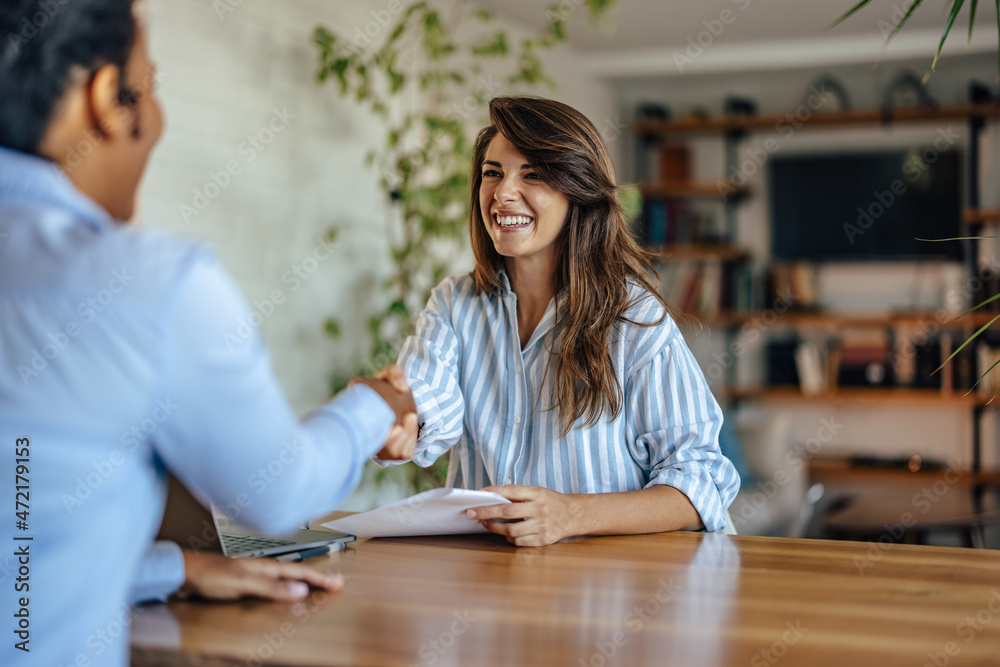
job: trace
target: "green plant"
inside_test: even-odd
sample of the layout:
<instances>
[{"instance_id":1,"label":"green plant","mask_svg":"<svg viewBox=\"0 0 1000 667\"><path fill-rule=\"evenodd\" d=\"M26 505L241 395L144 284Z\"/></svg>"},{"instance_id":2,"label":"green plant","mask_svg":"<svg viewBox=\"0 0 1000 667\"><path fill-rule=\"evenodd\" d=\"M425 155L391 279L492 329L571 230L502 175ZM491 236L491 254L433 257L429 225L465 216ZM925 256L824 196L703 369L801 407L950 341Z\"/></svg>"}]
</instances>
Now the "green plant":
<instances>
[{"instance_id":1,"label":"green plant","mask_svg":"<svg viewBox=\"0 0 1000 667\"><path fill-rule=\"evenodd\" d=\"M946 358L934 372L936 373L944 368L950 362L965 348L1000 319L1000 315L996 315L974 332ZM936 242L975 241L1000 238L996 236L973 236L971 237L957 237L938 239L916 239L921 241ZM956 319L970 314L1000 299L1000 294L996 294L985 299L968 310L958 315ZM995 368L1000 364L1000 358L988 368L982 372L975 382L963 396L968 396L984 378Z\"/></svg>"},{"instance_id":2,"label":"green plant","mask_svg":"<svg viewBox=\"0 0 1000 667\"><path fill-rule=\"evenodd\" d=\"M934 71L945 42L962 8L965 4L965 0L950 0L951 7L946 18L944 30L928 72L923 77L924 84ZM938 372L979 336L993 325L1000 318L999 314L981 327L951 353L934 372ZM886 39L886 46L905 24L924 0L913 0ZM828 27L835 27L870 3L871 0L860 0L850 9ZM971 0L969 4L969 16L968 37L971 41L979 0ZM960 237L944 239L918 239L923 241L938 242L990 239L995 237L978 236L974 237ZM994 301L1000 299L1000 295L995 295L974 306L963 315L973 312ZM966 395L974 389L984 377L1000 363L999 358L990 368L983 372ZM995 0L997 26L1000 28L1000 0ZM998 46L997 75L1000 79L1000 46Z\"/></svg>"},{"instance_id":3,"label":"green plant","mask_svg":"<svg viewBox=\"0 0 1000 667\"><path fill-rule=\"evenodd\" d=\"M965 0L950 0L951 7L946 18L944 30L931 65L924 78L925 83L934 70L946 40L955 21L965 3ZM923 4L924 0L913 0L886 40L886 46L908 21L918 7ZM872 0L861 0L832 24L830 28L834 27L848 18L870 3ZM978 0L971 0L969 4L969 17L968 38L971 40L978 4ZM1000 27L1000 0L995 0L998 27ZM998 77L1000 77L1000 47L998 47Z\"/></svg>"},{"instance_id":4,"label":"green plant","mask_svg":"<svg viewBox=\"0 0 1000 667\"><path fill-rule=\"evenodd\" d=\"M419 1L402 8L397 21L385 27L381 44L359 44L322 26L316 28L312 38L319 51L318 81L336 81L342 95L367 108L385 126L383 144L367 153L367 163L379 167L379 185L393 204L398 225L389 241L393 272L383 285L385 307L369 317L368 330L371 340L370 353L357 373L340 374L331 379L332 391L340 391L353 374L367 374L395 361L403 338L412 331L412 317L425 305L431 288L453 269L452 261L467 248L466 233L471 143L469 121L476 122L491 94L502 85L547 86L552 89L556 86L544 70L541 53L567 40L566 19L584 4L592 21L607 24L607 13L618 0L565 0L546 9L547 26L514 46L507 30L489 28L494 16L488 11L469 8L467 0L456 0L450 4ZM447 465L446 456L427 472L411 464L402 467L416 491L442 484ZM336 317L325 321L326 333L338 337L342 328Z\"/></svg>"}]
</instances>

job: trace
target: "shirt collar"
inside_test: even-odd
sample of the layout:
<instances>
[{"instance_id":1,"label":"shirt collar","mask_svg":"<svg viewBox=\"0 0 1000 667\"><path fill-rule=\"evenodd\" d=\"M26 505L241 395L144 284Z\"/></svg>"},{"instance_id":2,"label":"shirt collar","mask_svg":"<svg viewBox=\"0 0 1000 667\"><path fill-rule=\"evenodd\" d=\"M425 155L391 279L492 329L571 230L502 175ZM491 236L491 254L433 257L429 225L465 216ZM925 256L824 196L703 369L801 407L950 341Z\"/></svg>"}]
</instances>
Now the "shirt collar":
<instances>
[{"instance_id":1,"label":"shirt collar","mask_svg":"<svg viewBox=\"0 0 1000 667\"><path fill-rule=\"evenodd\" d=\"M46 205L68 210L75 214L74 218L96 229L112 226L113 221L106 211L90 198L78 190L62 170L56 165L48 160L0 146L0 202L6 205L19 204L29 206Z\"/></svg>"},{"instance_id":2,"label":"shirt collar","mask_svg":"<svg viewBox=\"0 0 1000 667\"><path fill-rule=\"evenodd\" d=\"M513 294L512 286L508 275L504 267L500 267L498 274L498 279L500 284L498 290L501 295L508 295Z\"/></svg>"},{"instance_id":3,"label":"shirt collar","mask_svg":"<svg viewBox=\"0 0 1000 667\"><path fill-rule=\"evenodd\" d=\"M555 324L557 311L564 310L567 306L566 299L559 298L566 295L566 287L561 292L555 296L548 306L544 315L521 352L526 352L535 345L537 341L542 339ZM515 294L512 288L509 277L504 267L500 267L498 274L499 285L497 292L502 297Z\"/></svg>"}]
</instances>

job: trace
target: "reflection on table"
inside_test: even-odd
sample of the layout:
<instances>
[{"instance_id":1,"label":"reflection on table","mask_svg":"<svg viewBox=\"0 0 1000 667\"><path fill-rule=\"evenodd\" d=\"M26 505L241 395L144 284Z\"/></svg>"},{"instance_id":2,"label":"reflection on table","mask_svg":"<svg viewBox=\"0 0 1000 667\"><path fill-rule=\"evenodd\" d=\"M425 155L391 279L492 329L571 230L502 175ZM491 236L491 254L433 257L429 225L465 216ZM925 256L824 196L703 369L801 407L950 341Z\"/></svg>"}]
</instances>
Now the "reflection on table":
<instances>
[{"instance_id":1,"label":"reflection on table","mask_svg":"<svg viewBox=\"0 0 1000 667\"><path fill-rule=\"evenodd\" d=\"M677 533L655 535L577 539L542 548L518 549L495 535L361 540L346 551L313 561L317 567L342 570L348 580L344 592L332 595L316 594L301 604L284 604L249 601L237 604L175 602L137 614L133 639L133 665L147 665L443 665L700 665L758 664L807 665L921 665L940 653L954 664L992 664L1000 642L1000 580L1000 553L914 546ZM979 630L961 624L979 617ZM946 652L959 650L960 661Z\"/></svg>"}]
</instances>

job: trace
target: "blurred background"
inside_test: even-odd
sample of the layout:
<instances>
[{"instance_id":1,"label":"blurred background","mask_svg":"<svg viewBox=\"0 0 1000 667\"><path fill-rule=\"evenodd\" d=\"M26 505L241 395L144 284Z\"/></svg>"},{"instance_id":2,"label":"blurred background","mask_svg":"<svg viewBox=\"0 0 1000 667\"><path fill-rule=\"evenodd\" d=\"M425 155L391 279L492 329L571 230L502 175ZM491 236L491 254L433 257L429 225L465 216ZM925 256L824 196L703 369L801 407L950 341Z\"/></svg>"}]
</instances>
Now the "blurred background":
<instances>
[{"instance_id":1,"label":"blurred background","mask_svg":"<svg viewBox=\"0 0 1000 667\"><path fill-rule=\"evenodd\" d=\"M728 417L723 446L742 468L743 492L730 511L740 533L997 546L993 489L997 459L995 378L987 372L1000 353L1000 342L985 331L939 372L932 372L996 314L993 304L963 317L964 311L999 291L994 240L941 243L913 239L989 235L1000 217L997 34L994 7L981 8L970 37L966 6L928 77L952 5L925 2L886 47L906 3L872 2L839 25L828 27L854 4L819 2L604 0L440 2L287 0L148 0L150 40L168 126L144 180L139 216L143 224L210 241L251 302L246 325L233 332L234 345L258 328L269 344L277 375L300 414L324 402L349 376L388 364L428 289L443 275L466 272L472 264L464 236L468 142L486 121L485 102L494 95L522 92L554 97L583 111L601 131L613 155L638 237L661 256L662 288ZM372 471L344 509L365 509L436 483L441 471Z\"/></svg>"}]
</instances>

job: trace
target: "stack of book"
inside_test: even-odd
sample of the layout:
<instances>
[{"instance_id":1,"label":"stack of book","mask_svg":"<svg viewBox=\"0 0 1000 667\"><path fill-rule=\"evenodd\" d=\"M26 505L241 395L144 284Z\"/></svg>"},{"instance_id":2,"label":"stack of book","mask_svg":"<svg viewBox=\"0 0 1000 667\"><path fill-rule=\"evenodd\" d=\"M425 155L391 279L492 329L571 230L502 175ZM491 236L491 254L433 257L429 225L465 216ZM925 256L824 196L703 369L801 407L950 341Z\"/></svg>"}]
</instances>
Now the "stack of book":
<instances>
[{"instance_id":1,"label":"stack of book","mask_svg":"<svg viewBox=\"0 0 1000 667\"><path fill-rule=\"evenodd\" d=\"M880 327L846 329L842 332L837 352L839 368L838 375L838 384L842 386L871 386L882 387L891 385L893 380L893 369L890 363L889 353L890 349L890 335L887 329Z\"/></svg>"},{"instance_id":2,"label":"stack of book","mask_svg":"<svg viewBox=\"0 0 1000 667\"><path fill-rule=\"evenodd\" d=\"M642 223L645 237L644 241L646 245L655 246L690 243L697 237L694 221L686 202L676 199L655 197L644 202Z\"/></svg>"},{"instance_id":3,"label":"stack of book","mask_svg":"<svg viewBox=\"0 0 1000 667\"><path fill-rule=\"evenodd\" d=\"M816 270L814 265L806 262L781 262L772 264L768 273L768 292L774 303L779 303L799 309L812 309L818 307L818 295L816 283Z\"/></svg>"},{"instance_id":4,"label":"stack of book","mask_svg":"<svg viewBox=\"0 0 1000 667\"><path fill-rule=\"evenodd\" d=\"M661 293L669 305L681 311L693 314L713 316L734 310L750 310L753 306L752 278L749 265L714 260L668 262L660 267Z\"/></svg>"}]
</instances>

